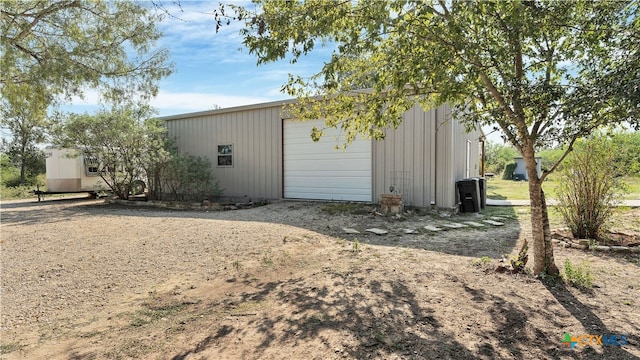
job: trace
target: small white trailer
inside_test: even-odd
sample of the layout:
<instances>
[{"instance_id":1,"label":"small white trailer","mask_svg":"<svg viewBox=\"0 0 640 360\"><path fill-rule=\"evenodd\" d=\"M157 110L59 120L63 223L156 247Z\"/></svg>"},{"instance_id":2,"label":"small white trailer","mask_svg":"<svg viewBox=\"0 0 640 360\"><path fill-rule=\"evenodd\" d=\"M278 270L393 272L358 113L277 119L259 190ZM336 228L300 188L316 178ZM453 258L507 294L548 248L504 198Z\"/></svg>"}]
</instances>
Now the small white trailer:
<instances>
[{"instance_id":1,"label":"small white trailer","mask_svg":"<svg viewBox=\"0 0 640 360\"><path fill-rule=\"evenodd\" d=\"M61 193L73 193L86 192L95 194L101 191L109 190L108 186L101 177L99 173L99 163L94 159L87 158L74 149L62 148L50 146L45 148L46 164L46 177L47 191L36 190L35 192L38 196L38 202L41 198L41 195Z\"/></svg>"}]
</instances>

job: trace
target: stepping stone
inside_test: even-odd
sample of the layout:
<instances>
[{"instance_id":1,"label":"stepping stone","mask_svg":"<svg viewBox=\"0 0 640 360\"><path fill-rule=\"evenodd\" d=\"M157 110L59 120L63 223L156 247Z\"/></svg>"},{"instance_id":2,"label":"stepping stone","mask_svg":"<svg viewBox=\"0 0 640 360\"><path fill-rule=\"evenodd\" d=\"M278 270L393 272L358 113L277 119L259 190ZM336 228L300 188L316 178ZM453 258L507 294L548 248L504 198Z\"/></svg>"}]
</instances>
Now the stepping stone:
<instances>
[{"instance_id":1,"label":"stepping stone","mask_svg":"<svg viewBox=\"0 0 640 360\"><path fill-rule=\"evenodd\" d=\"M497 221L503 221L507 219L505 217L495 216L490 218L490 219Z\"/></svg>"},{"instance_id":2,"label":"stepping stone","mask_svg":"<svg viewBox=\"0 0 640 360\"><path fill-rule=\"evenodd\" d=\"M454 229L465 227L466 227L466 225L458 223L444 223L439 225L441 225L441 226Z\"/></svg>"},{"instance_id":3,"label":"stepping stone","mask_svg":"<svg viewBox=\"0 0 640 360\"><path fill-rule=\"evenodd\" d=\"M408 234L414 234L418 233L416 229L403 229L403 233Z\"/></svg>"},{"instance_id":4,"label":"stepping stone","mask_svg":"<svg viewBox=\"0 0 640 360\"><path fill-rule=\"evenodd\" d=\"M478 227L484 227L485 225L481 223L471 221L468 221L464 223L467 224L471 226Z\"/></svg>"},{"instance_id":5,"label":"stepping stone","mask_svg":"<svg viewBox=\"0 0 640 360\"><path fill-rule=\"evenodd\" d=\"M342 228L343 231L348 234L359 234L360 232L355 229L351 228Z\"/></svg>"},{"instance_id":6,"label":"stepping stone","mask_svg":"<svg viewBox=\"0 0 640 360\"><path fill-rule=\"evenodd\" d=\"M437 227L430 225L426 225L428 226L424 226L425 229L429 231L441 231L444 230Z\"/></svg>"},{"instance_id":7,"label":"stepping stone","mask_svg":"<svg viewBox=\"0 0 640 360\"><path fill-rule=\"evenodd\" d=\"M492 220L484 220L482 221L491 225L498 226L503 226L504 224L504 223Z\"/></svg>"},{"instance_id":8,"label":"stepping stone","mask_svg":"<svg viewBox=\"0 0 640 360\"><path fill-rule=\"evenodd\" d=\"M388 231L386 230L381 229L377 228L369 228L371 229L366 229L365 231L373 233L377 235L383 235L388 233Z\"/></svg>"}]
</instances>

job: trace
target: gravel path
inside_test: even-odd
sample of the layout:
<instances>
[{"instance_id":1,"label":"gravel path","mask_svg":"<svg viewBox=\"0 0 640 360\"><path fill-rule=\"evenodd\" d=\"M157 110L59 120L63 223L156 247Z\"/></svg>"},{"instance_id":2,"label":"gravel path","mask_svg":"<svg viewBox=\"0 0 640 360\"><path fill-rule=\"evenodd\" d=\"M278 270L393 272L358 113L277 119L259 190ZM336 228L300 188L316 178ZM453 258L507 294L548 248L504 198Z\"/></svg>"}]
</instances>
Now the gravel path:
<instances>
[{"instance_id":1,"label":"gravel path","mask_svg":"<svg viewBox=\"0 0 640 360\"><path fill-rule=\"evenodd\" d=\"M144 293L160 279L166 279L178 274L197 274L202 277L230 264L228 259L237 254L259 253L285 236L295 236L305 231L276 222L294 222L302 217L290 218L290 212L280 211L278 205L268 211L258 208L232 212L192 212L162 211L107 205L101 200L64 200L39 203L25 202L2 204L2 328L9 331L32 326L37 322L49 323L71 308L81 312L96 308L127 293ZM260 234L261 242L242 241ZM300 216L314 208L301 206Z\"/></svg>"}]
</instances>

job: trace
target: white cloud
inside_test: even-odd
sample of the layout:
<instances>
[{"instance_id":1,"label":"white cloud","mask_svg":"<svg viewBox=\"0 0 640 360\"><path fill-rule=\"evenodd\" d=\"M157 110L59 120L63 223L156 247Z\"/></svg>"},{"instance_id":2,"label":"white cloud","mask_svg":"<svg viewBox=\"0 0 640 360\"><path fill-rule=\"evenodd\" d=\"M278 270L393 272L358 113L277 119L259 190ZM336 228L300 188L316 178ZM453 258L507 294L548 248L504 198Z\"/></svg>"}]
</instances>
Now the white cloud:
<instances>
[{"instance_id":1,"label":"white cloud","mask_svg":"<svg viewBox=\"0 0 640 360\"><path fill-rule=\"evenodd\" d=\"M264 97L242 96L227 95L215 93L200 93L178 92L163 92L161 91L157 97L151 100L151 104L154 108L158 109L161 116L171 115L181 113L204 111L212 109L216 106L224 108L237 106L254 104L278 100L285 98L282 95L278 96Z\"/></svg>"},{"instance_id":2,"label":"white cloud","mask_svg":"<svg viewBox=\"0 0 640 360\"><path fill-rule=\"evenodd\" d=\"M228 95L211 92L173 92L160 90L158 96L150 100L150 105L157 110L160 116L164 116L177 114L210 110L217 106L224 108L262 103L287 98L283 95L274 91L270 91L263 96L248 96ZM74 97L70 103L61 104L61 109L73 112L87 112L92 113L100 108L98 92L91 90L85 92L84 98Z\"/></svg>"}]
</instances>

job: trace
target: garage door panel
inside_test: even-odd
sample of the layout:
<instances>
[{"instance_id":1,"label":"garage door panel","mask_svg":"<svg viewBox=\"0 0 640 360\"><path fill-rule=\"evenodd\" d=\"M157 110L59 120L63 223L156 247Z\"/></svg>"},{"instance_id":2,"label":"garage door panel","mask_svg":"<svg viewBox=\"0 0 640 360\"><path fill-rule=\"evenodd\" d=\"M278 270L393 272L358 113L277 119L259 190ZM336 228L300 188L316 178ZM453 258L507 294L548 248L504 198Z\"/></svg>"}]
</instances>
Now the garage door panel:
<instances>
[{"instance_id":1,"label":"garage door panel","mask_svg":"<svg viewBox=\"0 0 640 360\"><path fill-rule=\"evenodd\" d=\"M363 162L352 162L347 165L343 167L337 168L335 162L331 161L325 161L303 160L298 164L297 163L295 169L285 169L285 174L292 174L292 172L303 171L316 171L318 176L324 177L329 175L325 172L330 172L339 173L343 171L369 171L370 166L366 166Z\"/></svg>"},{"instance_id":2,"label":"garage door panel","mask_svg":"<svg viewBox=\"0 0 640 360\"><path fill-rule=\"evenodd\" d=\"M314 143L309 135L313 126L324 127L324 121L296 122L287 119L284 123L284 197L289 198L360 201L372 201L372 148L370 140L357 140L344 149L334 147L341 144L345 141L334 137L340 132L333 129L326 130L327 134L318 142Z\"/></svg>"},{"instance_id":3,"label":"garage door panel","mask_svg":"<svg viewBox=\"0 0 640 360\"><path fill-rule=\"evenodd\" d=\"M369 190L365 187L371 183L367 183L363 182L360 178L348 177L344 177L329 179L323 179L323 181L310 181L310 179L297 177L298 178L291 178L288 184L289 188L308 186L318 188L338 188L342 187L350 189L362 189Z\"/></svg>"},{"instance_id":4,"label":"garage door panel","mask_svg":"<svg viewBox=\"0 0 640 360\"><path fill-rule=\"evenodd\" d=\"M334 189L334 191L329 191L325 188L312 188L305 187L301 188L294 188L290 189L288 198L295 199L305 199L328 200L353 201L360 201L367 202L371 201L370 192L362 189Z\"/></svg>"}]
</instances>

